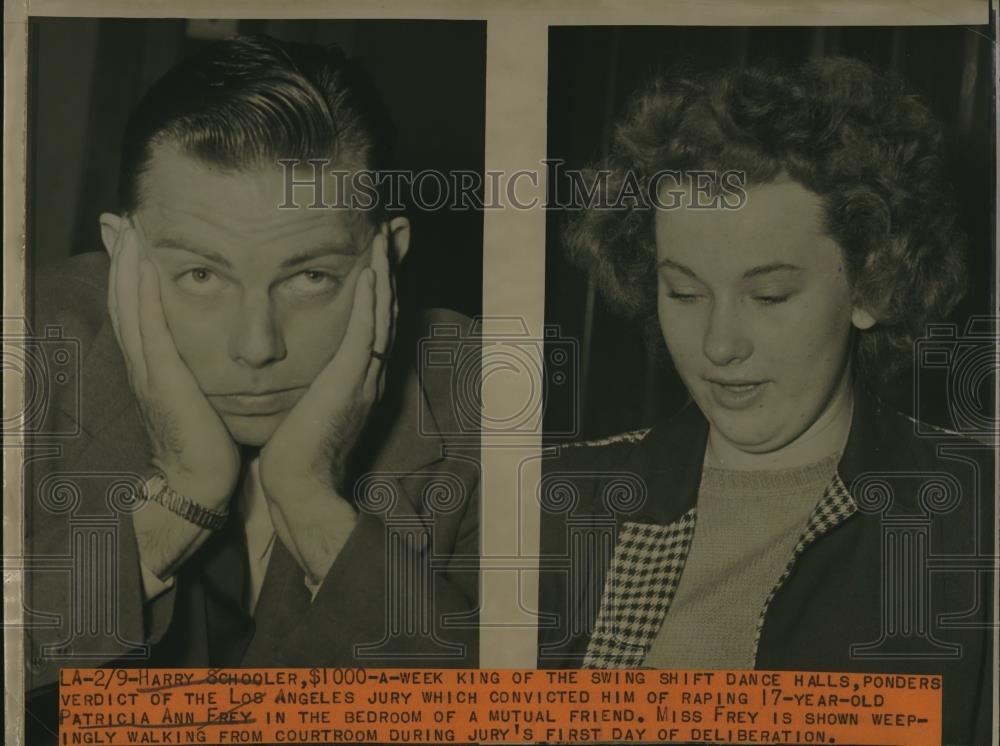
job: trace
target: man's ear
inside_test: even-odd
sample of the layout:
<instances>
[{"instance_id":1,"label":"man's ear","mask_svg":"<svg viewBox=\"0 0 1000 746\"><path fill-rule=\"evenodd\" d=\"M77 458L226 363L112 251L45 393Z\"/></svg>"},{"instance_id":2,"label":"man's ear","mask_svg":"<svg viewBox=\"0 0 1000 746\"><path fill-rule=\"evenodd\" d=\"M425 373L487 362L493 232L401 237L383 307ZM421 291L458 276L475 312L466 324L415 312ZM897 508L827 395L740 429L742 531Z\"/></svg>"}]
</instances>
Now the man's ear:
<instances>
[{"instance_id":1,"label":"man's ear","mask_svg":"<svg viewBox=\"0 0 1000 746\"><path fill-rule=\"evenodd\" d=\"M408 251L410 239L410 224L408 219L404 217L396 217L388 222L389 232L389 247L394 256L396 267L400 264Z\"/></svg>"},{"instance_id":2,"label":"man's ear","mask_svg":"<svg viewBox=\"0 0 1000 746\"><path fill-rule=\"evenodd\" d=\"M119 244L119 240L121 236L121 232L125 224L125 219L112 213L102 213L99 218L102 242L109 256L113 258L116 249Z\"/></svg>"},{"instance_id":3,"label":"man's ear","mask_svg":"<svg viewBox=\"0 0 1000 746\"><path fill-rule=\"evenodd\" d=\"M868 330L876 324L876 319L866 310L858 306L853 306L851 317L852 323L858 330Z\"/></svg>"}]
</instances>

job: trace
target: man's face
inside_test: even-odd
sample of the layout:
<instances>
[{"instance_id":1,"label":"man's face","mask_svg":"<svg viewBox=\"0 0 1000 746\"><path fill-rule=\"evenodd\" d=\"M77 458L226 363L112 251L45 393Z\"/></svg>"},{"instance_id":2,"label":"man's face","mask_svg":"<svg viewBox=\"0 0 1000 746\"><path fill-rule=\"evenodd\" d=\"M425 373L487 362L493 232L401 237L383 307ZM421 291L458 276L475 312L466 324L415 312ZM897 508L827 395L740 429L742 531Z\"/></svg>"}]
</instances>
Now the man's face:
<instances>
[{"instance_id":1,"label":"man's face","mask_svg":"<svg viewBox=\"0 0 1000 746\"><path fill-rule=\"evenodd\" d=\"M840 247L822 231L821 198L797 183L785 180L750 188L745 208L736 211L683 209L658 213L655 228L658 264L658 306L661 329L674 364L692 396L719 437L748 453L770 453L794 441L820 418L846 374L852 319L850 290Z\"/></svg>"},{"instance_id":2,"label":"man's face","mask_svg":"<svg viewBox=\"0 0 1000 746\"><path fill-rule=\"evenodd\" d=\"M149 255L159 273L164 312L178 352L238 444L263 446L338 348L348 325L356 277L370 261L370 231L342 210L308 208L309 199L295 209L282 209L284 177L280 169L228 173L190 158L172 146L158 147L142 180L142 201L137 213Z\"/></svg>"}]
</instances>

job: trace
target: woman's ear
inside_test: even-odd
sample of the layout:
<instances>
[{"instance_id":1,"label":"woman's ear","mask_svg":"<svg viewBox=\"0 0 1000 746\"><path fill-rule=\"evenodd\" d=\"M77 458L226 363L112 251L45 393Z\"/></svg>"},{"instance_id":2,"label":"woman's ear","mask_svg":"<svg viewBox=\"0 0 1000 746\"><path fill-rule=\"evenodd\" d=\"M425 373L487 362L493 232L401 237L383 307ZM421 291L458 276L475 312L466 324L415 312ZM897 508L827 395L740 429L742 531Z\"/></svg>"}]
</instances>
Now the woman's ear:
<instances>
[{"instance_id":1,"label":"woman's ear","mask_svg":"<svg viewBox=\"0 0 1000 746\"><path fill-rule=\"evenodd\" d=\"M99 218L102 242L109 256L113 258L115 251L118 247L121 236L121 232L125 224L125 219L112 213L102 213Z\"/></svg>"},{"instance_id":2,"label":"woman's ear","mask_svg":"<svg viewBox=\"0 0 1000 746\"><path fill-rule=\"evenodd\" d=\"M856 306L852 308L851 320L853 325L860 330L868 330L876 324L876 319L866 310L860 307Z\"/></svg>"},{"instance_id":3,"label":"woman's ear","mask_svg":"<svg viewBox=\"0 0 1000 746\"><path fill-rule=\"evenodd\" d=\"M388 222L389 232L389 243L390 249L393 253L396 267L400 264L408 251L410 239L410 224L408 219L404 217L396 217Z\"/></svg>"}]
</instances>

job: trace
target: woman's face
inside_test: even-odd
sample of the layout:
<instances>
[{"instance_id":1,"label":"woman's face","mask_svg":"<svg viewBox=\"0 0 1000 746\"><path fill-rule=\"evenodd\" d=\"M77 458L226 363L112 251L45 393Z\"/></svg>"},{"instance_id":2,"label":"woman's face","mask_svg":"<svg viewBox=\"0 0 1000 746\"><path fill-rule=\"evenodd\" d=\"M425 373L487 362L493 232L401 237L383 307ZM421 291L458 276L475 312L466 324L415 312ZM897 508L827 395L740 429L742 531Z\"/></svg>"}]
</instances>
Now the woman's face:
<instances>
[{"instance_id":1,"label":"woman's face","mask_svg":"<svg viewBox=\"0 0 1000 746\"><path fill-rule=\"evenodd\" d=\"M770 453L793 442L820 418L846 374L852 321L860 327L868 325L863 311L853 309L841 248L823 232L821 198L794 181L783 180L749 188L745 206L738 210L681 208L657 213L655 227L658 270L658 312L662 332L673 361L688 390L712 426L714 435L746 453Z\"/></svg>"}]
</instances>

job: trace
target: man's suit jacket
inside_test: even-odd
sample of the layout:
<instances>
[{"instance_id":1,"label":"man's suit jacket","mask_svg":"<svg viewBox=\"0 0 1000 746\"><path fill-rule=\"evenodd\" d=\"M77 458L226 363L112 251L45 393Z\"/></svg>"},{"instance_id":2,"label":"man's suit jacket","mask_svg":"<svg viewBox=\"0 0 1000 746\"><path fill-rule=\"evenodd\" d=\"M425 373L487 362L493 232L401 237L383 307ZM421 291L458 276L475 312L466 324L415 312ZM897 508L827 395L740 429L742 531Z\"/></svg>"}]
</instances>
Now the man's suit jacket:
<instances>
[{"instance_id":1,"label":"man's suit jacket","mask_svg":"<svg viewBox=\"0 0 1000 746\"><path fill-rule=\"evenodd\" d=\"M151 648L156 665L211 665L212 651L207 648L206 624L226 622L227 610L205 568L213 561L196 553L179 572L176 588L144 605L135 533L129 512L131 489L149 467L149 447L106 307L108 260L104 253L87 253L39 274L34 285L32 331L51 348L62 345L73 360L56 368L70 377L45 379L45 417L26 457L25 528L30 567L26 580L26 634L27 692L39 691L55 683L60 666L147 665ZM355 495L363 503L358 523L311 603L303 595L303 574L277 536L252 625L241 662L244 666L477 666L478 542L478 438L463 434L452 405L452 372L447 366L416 366L417 340L430 333L429 324L443 324L456 331L456 353L478 359L475 343L465 338L469 320L453 312L437 311L401 319L387 378L387 389L355 451ZM404 595L411 608L433 608L416 626L396 617L400 604L387 604L389 594ZM407 563L410 581L398 581L400 562Z\"/></svg>"}]
</instances>

